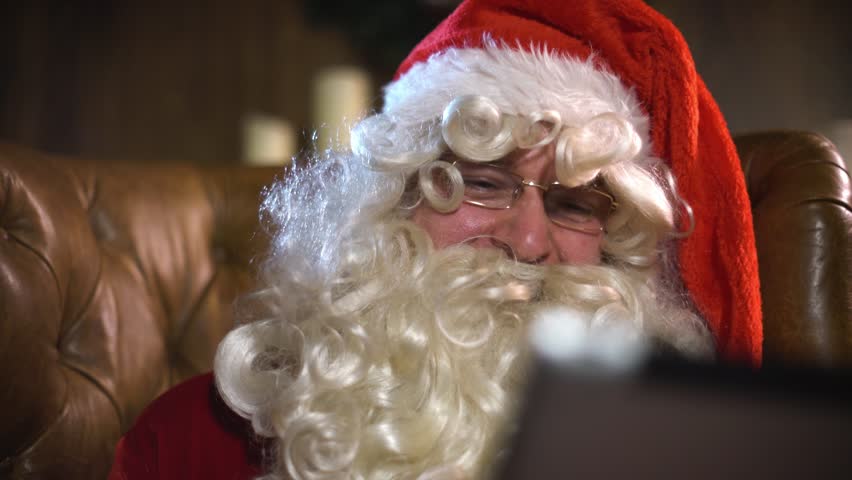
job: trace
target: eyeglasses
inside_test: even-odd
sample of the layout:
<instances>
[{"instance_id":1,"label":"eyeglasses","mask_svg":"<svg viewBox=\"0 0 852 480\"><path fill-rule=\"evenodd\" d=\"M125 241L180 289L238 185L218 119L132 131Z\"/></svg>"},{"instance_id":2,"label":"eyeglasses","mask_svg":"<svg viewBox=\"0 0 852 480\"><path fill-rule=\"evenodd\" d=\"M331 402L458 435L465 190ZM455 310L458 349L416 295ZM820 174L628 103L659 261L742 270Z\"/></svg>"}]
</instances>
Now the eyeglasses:
<instances>
[{"instance_id":1,"label":"eyeglasses","mask_svg":"<svg viewBox=\"0 0 852 480\"><path fill-rule=\"evenodd\" d=\"M612 196L591 185L569 188L555 182L544 185L523 178L502 167L470 162L457 161L452 164L459 170L464 183L464 203L488 209L510 209L522 194L524 187L533 187L542 190L545 213L554 224L560 227L588 234L597 235L603 233L606 220L618 204Z\"/></svg>"}]
</instances>

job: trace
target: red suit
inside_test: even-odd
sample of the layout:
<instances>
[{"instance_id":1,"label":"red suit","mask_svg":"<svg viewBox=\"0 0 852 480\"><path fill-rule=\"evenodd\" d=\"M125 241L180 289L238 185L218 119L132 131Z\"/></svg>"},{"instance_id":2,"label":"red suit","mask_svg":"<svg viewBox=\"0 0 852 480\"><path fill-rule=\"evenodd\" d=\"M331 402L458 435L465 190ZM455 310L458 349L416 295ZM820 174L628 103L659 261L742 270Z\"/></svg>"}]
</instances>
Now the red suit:
<instances>
[{"instance_id":1,"label":"red suit","mask_svg":"<svg viewBox=\"0 0 852 480\"><path fill-rule=\"evenodd\" d=\"M220 398L213 382L213 375L209 373L191 379L170 390L153 402L140 416L130 431L126 433L117 446L114 464L109 476L110 480L156 479L167 480L203 479L208 480L243 480L253 478L263 472L265 446L263 439L254 435L249 422L233 413Z\"/></svg>"}]
</instances>

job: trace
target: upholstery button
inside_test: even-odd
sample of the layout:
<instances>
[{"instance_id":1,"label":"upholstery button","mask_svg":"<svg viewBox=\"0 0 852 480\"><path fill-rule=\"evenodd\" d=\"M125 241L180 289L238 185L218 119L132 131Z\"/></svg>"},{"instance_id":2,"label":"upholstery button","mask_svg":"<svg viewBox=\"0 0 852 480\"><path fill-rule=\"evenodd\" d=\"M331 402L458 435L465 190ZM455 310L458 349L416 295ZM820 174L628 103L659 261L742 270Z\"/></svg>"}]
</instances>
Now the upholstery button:
<instances>
[{"instance_id":1,"label":"upholstery button","mask_svg":"<svg viewBox=\"0 0 852 480\"><path fill-rule=\"evenodd\" d=\"M5 228L0 228L0 240L7 240L9 239L9 235Z\"/></svg>"}]
</instances>

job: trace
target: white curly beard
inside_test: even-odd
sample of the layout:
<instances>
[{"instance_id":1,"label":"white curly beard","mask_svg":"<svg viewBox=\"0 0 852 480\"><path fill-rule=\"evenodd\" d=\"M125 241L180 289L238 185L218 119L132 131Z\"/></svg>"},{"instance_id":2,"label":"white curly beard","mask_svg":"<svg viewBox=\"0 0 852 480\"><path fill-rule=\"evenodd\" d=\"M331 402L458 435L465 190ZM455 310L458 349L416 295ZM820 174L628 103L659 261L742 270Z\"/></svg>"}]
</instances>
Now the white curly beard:
<instances>
[{"instance_id":1,"label":"white curly beard","mask_svg":"<svg viewBox=\"0 0 852 480\"><path fill-rule=\"evenodd\" d=\"M689 354L704 356L712 353L712 340L698 318L687 310L666 302L648 273L632 274L607 266L570 266L542 267L515 263L499 251L457 246L433 252L425 233L408 221L379 224L371 242L351 251L338 271L342 273L314 296L313 304L297 306L272 319L246 325L229 334L217 353L216 374L220 390L233 409L251 418L259 432L279 439L279 461L274 478L321 479L369 479L476 478L482 476L499 448L499 435L507 430L526 374L528 323L541 311L564 305L581 314L588 329L618 328L652 335ZM273 295L292 298L292 285L270 289Z\"/></svg>"}]
</instances>

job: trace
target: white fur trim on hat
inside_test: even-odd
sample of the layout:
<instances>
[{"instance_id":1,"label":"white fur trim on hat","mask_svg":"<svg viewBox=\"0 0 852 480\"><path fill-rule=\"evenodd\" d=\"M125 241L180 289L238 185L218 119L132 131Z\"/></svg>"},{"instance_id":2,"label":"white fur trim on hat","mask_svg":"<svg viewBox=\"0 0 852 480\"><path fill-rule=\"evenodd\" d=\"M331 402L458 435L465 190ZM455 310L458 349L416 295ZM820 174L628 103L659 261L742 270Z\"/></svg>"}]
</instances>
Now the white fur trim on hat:
<instances>
[{"instance_id":1,"label":"white fur trim on hat","mask_svg":"<svg viewBox=\"0 0 852 480\"><path fill-rule=\"evenodd\" d=\"M649 121L633 92L624 86L617 76L595 65L593 59L582 60L543 48L533 48L529 51L488 40L483 48L451 48L431 56L427 61L416 64L400 77L385 88L383 113L392 116L400 125L415 125L441 117L443 109L455 98L466 95L478 95L490 98L504 114L523 115L546 110L555 110L559 112L565 125L584 126L591 118L604 113L614 113L631 123L645 146L649 145Z\"/></svg>"}]
</instances>

